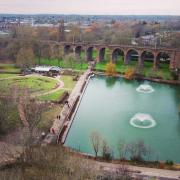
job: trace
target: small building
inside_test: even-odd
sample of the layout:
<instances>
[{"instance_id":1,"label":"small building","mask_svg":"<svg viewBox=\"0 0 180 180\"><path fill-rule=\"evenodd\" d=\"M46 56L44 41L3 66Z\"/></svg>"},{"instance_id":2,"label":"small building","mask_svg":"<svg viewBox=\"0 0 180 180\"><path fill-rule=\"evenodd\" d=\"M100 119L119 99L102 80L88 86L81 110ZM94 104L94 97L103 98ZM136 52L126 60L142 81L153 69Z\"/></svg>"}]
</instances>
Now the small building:
<instances>
[{"instance_id":1,"label":"small building","mask_svg":"<svg viewBox=\"0 0 180 180\"><path fill-rule=\"evenodd\" d=\"M60 68L56 66L36 66L35 68L31 68L32 72L34 72L42 74L54 76L59 74L61 69L62 68Z\"/></svg>"}]
</instances>

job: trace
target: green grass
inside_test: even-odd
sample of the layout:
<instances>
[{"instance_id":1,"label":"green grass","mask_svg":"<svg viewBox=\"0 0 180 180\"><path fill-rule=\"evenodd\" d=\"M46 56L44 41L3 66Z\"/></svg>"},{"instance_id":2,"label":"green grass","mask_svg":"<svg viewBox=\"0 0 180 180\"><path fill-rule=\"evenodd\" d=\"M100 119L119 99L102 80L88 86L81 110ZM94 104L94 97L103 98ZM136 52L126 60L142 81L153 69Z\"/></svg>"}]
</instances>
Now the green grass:
<instances>
[{"instance_id":1,"label":"green grass","mask_svg":"<svg viewBox=\"0 0 180 180\"><path fill-rule=\"evenodd\" d=\"M56 87L56 80L50 79L46 77L40 77L36 76L38 77L15 77L10 79L2 80L0 81L1 85L1 90L3 90L5 92L9 91L7 90L16 85L17 85L21 88L27 88L29 89L31 94L35 93L40 92L42 93L47 92L52 89Z\"/></svg>"},{"instance_id":2,"label":"green grass","mask_svg":"<svg viewBox=\"0 0 180 180\"><path fill-rule=\"evenodd\" d=\"M20 73L20 68L18 68L13 64L4 64L0 63L0 72L4 72L15 73Z\"/></svg>"},{"instance_id":3,"label":"green grass","mask_svg":"<svg viewBox=\"0 0 180 180\"><path fill-rule=\"evenodd\" d=\"M160 67L157 71L153 71L153 63L151 62L146 61L144 64L144 67L139 73L146 77L157 77L162 78L166 80L172 80L173 78L169 69L169 64L165 64L161 63L160 66ZM116 70L118 73L122 73L126 72L127 69L132 68L136 68L138 64L138 62L136 61L131 61L129 65L125 65L123 62L122 58L120 58L116 63ZM103 62L96 63L95 69L98 71L105 71L106 69L106 63L107 65L108 61L101 61Z\"/></svg>"},{"instance_id":4,"label":"green grass","mask_svg":"<svg viewBox=\"0 0 180 180\"><path fill-rule=\"evenodd\" d=\"M128 65L124 65L123 61L122 60L118 60L120 61L117 61L116 66L116 71L120 73L124 73L128 68L135 67L136 66L136 62L130 62L132 63ZM106 66L108 62L109 61L101 61L103 62L96 63L95 69L97 70L104 71L106 70Z\"/></svg>"},{"instance_id":5,"label":"green grass","mask_svg":"<svg viewBox=\"0 0 180 180\"><path fill-rule=\"evenodd\" d=\"M74 87L76 83L77 82L73 81L73 77L71 76L64 75L60 77L60 81L61 79L64 83L64 87L60 90L54 93L46 95L39 97L39 100L50 101L54 101L59 100L62 94L66 91L71 92Z\"/></svg>"},{"instance_id":6,"label":"green grass","mask_svg":"<svg viewBox=\"0 0 180 180\"><path fill-rule=\"evenodd\" d=\"M61 89L63 90L60 90L56 92L46 95L42 96L41 96L37 99L44 101L55 101L59 100L62 95L65 91L66 90Z\"/></svg>"},{"instance_id":7,"label":"green grass","mask_svg":"<svg viewBox=\"0 0 180 180\"><path fill-rule=\"evenodd\" d=\"M0 73L0 79L6 78L17 77L17 74L12 74L6 73L8 74L4 73Z\"/></svg>"},{"instance_id":8,"label":"green grass","mask_svg":"<svg viewBox=\"0 0 180 180\"><path fill-rule=\"evenodd\" d=\"M31 77L25 76L19 77L16 75L12 74L0 74L0 84L1 92L4 93L8 93L11 88L16 85L21 88L27 88L29 89L31 94L34 95L37 93L44 93L56 88L57 84L57 81L53 79L51 79L47 77L35 76ZM73 81L73 77L72 76L64 75L59 78L64 82L64 86L62 90L55 92L54 93L38 97L38 99L43 100L57 100L60 98L64 91L68 91L70 92L74 87L76 83L77 82ZM2 79L6 77L13 77L9 79Z\"/></svg>"},{"instance_id":9,"label":"green grass","mask_svg":"<svg viewBox=\"0 0 180 180\"><path fill-rule=\"evenodd\" d=\"M50 60L46 58L41 58L40 63L40 65L47 65L54 66L58 66L62 68L71 68L71 65L69 65L63 61L61 60L62 61L58 61L58 59L52 59ZM73 65L73 69L78 70L86 70L88 68L88 64L87 62L83 62L81 63L74 63ZM39 64L39 60L37 60L37 64Z\"/></svg>"},{"instance_id":10,"label":"green grass","mask_svg":"<svg viewBox=\"0 0 180 180\"><path fill-rule=\"evenodd\" d=\"M73 81L73 77L71 76L64 75L60 77L60 81L61 79L64 83L64 88L71 89L73 89L76 83L76 81Z\"/></svg>"}]
</instances>

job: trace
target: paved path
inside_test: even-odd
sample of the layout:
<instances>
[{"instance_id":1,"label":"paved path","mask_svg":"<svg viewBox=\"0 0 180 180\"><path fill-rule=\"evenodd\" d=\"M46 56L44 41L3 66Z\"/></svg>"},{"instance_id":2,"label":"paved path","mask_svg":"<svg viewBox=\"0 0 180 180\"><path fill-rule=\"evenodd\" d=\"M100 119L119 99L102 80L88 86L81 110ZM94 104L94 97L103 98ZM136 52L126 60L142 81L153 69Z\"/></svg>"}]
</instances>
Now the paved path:
<instances>
[{"instance_id":1,"label":"paved path","mask_svg":"<svg viewBox=\"0 0 180 180\"><path fill-rule=\"evenodd\" d=\"M68 99L69 105L72 107L73 104L77 98L81 93L80 91L88 74L90 73L90 70L87 70L79 79L71 93ZM60 119L55 119L51 128L52 131L52 128L55 133L55 136L59 134L64 123L66 123L65 121L66 117L69 113L70 111L70 107L69 109L68 105L64 105L63 109L62 110L59 115L60 115ZM51 138L52 137L48 138L50 137L46 138L45 138L44 142L47 143L51 143L52 140L53 142L53 137ZM71 122L69 120L67 126L68 126L67 131L69 127ZM65 139L66 134L67 136L66 132L64 133L65 135L63 139Z\"/></svg>"},{"instance_id":2,"label":"paved path","mask_svg":"<svg viewBox=\"0 0 180 180\"><path fill-rule=\"evenodd\" d=\"M161 169L149 168L145 167L131 166L127 166L128 169L134 173L132 174L136 177L147 177L151 178L166 179L176 179L176 180L180 179L180 171L165 170ZM94 165L96 169L101 170L107 171L110 172L115 172L120 168L123 166L119 164L106 163L104 162L95 162ZM138 172L140 173L137 173Z\"/></svg>"}]
</instances>

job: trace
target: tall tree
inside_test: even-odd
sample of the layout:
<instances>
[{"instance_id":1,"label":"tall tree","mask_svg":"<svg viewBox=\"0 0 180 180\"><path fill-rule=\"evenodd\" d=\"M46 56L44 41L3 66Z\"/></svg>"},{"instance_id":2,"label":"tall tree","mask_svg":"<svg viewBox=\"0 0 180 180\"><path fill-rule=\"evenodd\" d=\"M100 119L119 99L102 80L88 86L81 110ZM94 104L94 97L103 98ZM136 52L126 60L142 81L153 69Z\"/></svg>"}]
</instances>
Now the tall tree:
<instances>
[{"instance_id":1,"label":"tall tree","mask_svg":"<svg viewBox=\"0 0 180 180\"><path fill-rule=\"evenodd\" d=\"M18 53L17 55L16 62L17 66L22 67L29 67L35 64L35 58L34 53L32 49L33 48L21 48Z\"/></svg>"}]
</instances>

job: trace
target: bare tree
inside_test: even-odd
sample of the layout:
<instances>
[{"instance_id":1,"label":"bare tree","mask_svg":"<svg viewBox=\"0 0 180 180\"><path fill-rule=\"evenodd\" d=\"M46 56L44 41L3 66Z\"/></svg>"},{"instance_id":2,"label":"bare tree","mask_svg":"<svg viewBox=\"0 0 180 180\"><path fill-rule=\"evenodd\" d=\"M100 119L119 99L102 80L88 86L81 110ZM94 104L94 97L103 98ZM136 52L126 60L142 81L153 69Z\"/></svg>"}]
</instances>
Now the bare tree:
<instances>
[{"instance_id":1,"label":"bare tree","mask_svg":"<svg viewBox=\"0 0 180 180\"><path fill-rule=\"evenodd\" d=\"M28 89L25 89L22 96L19 98L19 103L18 107L19 113L21 120L22 121L25 128L26 135L27 137L25 145L30 145L33 143L34 137L34 133L36 132L38 125L42 119L42 115L43 111L47 108L47 104L45 103L38 102L34 99L31 99Z\"/></svg>"},{"instance_id":2,"label":"bare tree","mask_svg":"<svg viewBox=\"0 0 180 180\"><path fill-rule=\"evenodd\" d=\"M108 171L106 171L104 172L102 177L101 180L108 180L106 179L111 180L131 180L132 178L132 173L129 167L124 163L122 163L117 166L119 167L115 169L115 168Z\"/></svg>"},{"instance_id":3,"label":"bare tree","mask_svg":"<svg viewBox=\"0 0 180 180\"><path fill-rule=\"evenodd\" d=\"M112 160L113 156L112 150L106 141L107 140L102 140L102 146L101 144L102 148L102 157L106 160Z\"/></svg>"},{"instance_id":4,"label":"bare tree","mask_svg":"<svg viewBox=\"0 0 180 180\"><path fill-rule=\"evenodd\" d=\"M145 156L148 154L148 149L144 143L144 141L140 140L139 141L132 143L131 142L128 146L128 151L130 154L131 161L132 160L139 161L143 161Z\"/></svg>"},{"instance_id":5,"label":"bare tree","mask_svg":"<svg viewBox=\"0 0 180 180\"><path fill-rule=\"evenodd\" d=\"M1 92L0 101L0 135L5 134L10 131L12 130L20 124L18 112L17 114L17 107L16 103L13 98L10 94L4 95Z\"/></svg>"},{"instance_id":6,"label":"bare tree","mask_svg":"<svg viewBox=\"0 0 180 180\"><path fill-rule=\"evenodd\" d=\"M90 136L91 141L93 148L93 149L95 153L95 157L99 156L98 155L98 153L100 149L102 139L100 135L97 131L93 131Z\"/></svg>"},{"instance_id":7,"label":"bare tree","mask_svg":"<svg viewBox=\"0 0 180 180\"><path fill-rule=\"evenodd\" d=\"M47 145L46 147L42 147L40 146L36 147L32 147L31 152L27 152L25 155L24 153L16 164L12 165L12 167L9 171L7 170L0 171L0 177L6 179L10 179L10 180L14 179L13 174L15 178L15 169L18 174L16 179L32 179L32 177L35 177L35 179L40 179L47 180L54 179L52 180L67 179L79 180L82 179L96 179L97 174L96 171L88 160L83 159L83 158L73 154L61 146L55 146ZM31 157L32 158L27 158L27 157Z\"/></svg>"},{"instance_id":8,"label":"bare tree","mask_svg":"<svg viewBox=\"0 0 180 180\"><path fill-rule=\"evenodd\" d=\"M18 53L17 56L16 60L16 64L21 67L29 67L35 64L35 58L34 53L32 49L33 48L21 48Z\"/></svg>"},{"instance_id":9,"label":"bare tree","mask_svg":"<svg viewBox=\"0 0 180 180\"><path fill-rule=\"evenodd\" d=\"M118 146L119 156L121 160L127 159L126 158L126 157L128 150L127 145L125 141L126 140L120 139L122 140L119 140Z\"/></svg>"}]
</instances>

